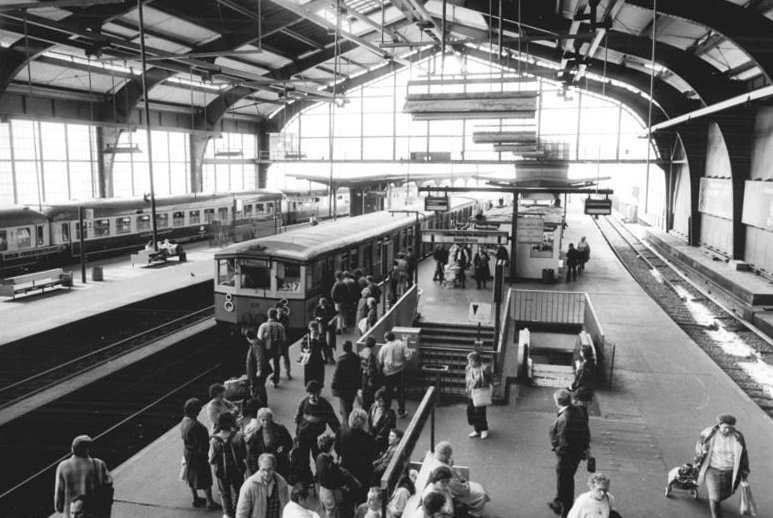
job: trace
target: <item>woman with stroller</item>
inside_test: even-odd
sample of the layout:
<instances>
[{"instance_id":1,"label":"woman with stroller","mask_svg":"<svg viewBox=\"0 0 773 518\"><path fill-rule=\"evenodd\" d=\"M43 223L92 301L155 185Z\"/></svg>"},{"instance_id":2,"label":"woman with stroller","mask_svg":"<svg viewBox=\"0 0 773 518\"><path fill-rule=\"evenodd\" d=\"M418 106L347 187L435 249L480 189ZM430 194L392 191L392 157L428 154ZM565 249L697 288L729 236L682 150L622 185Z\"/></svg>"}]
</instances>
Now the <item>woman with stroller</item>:
<instances>
[{"instance_id":1,"label":"woman with stroller","mask_svg":"<svg viewBox=\"0 0 773 518\"><path fill-rule=\"evenodd\" d=\"M718 518L722 516L720 502L734 494L740 483L745 483L750 472L748 453L743 435L735 429L736 418L728 413L718 416L716 424L702 431L696 445L696 455L694 463L698 470L698 485L705 484L708 492L709 504L712 518Z\"/></svg>"}]
</instances>

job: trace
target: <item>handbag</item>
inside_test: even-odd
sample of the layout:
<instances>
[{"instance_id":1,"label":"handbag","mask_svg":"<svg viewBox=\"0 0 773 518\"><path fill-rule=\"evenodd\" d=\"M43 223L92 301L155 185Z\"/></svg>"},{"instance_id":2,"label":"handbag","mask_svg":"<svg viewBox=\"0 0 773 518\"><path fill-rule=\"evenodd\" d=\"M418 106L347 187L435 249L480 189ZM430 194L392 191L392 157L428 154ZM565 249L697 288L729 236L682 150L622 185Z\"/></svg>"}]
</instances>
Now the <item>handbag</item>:
<instances>
[{"instance_id":1,"label":"handbag","mask_svg":"<svg viewBox=\"0 0 773 518\"><path fill-rule=\"evenodd\" d=\"M492 403L492 386L488 385L487 387L479 388L475 388L471 389L471 396L474 407L479 407L490 406Z\"/></svg>"},{"instance_id":2,"label":"handbag","mask_svg":"<svg viewBox=\"0 0 773 518\"><path fill-rule=\"evenodd\" d=\"M742 480L740 484L741 493L740 504L740 514L746 516L757 516L757 507L750 488L749 480Z\"/></svg>"},{"instance_id":3,"label":"handbag","mask_svg":"<svg viewBox=\"0 0 773 518\"><path fill-rule=\"evenodd\" d=\"M180 481L185 482L187 485L188 477L188 467L184 455L181 460L181 464L180 468L179 477Z\"/></svg>"},{"instance_id":4,"label":"handbag","mask_svg":"<svg viewBox=\"0 0 773 518\"><path fill-rule=\"evenodd\" d=\"M114 495L114 487L112 481L105 482L101 476L95 460L92 459L93 472L96 479L92 501L93 501L93 513L101 518L110 518Z\"/></svg>"}]
</instances>

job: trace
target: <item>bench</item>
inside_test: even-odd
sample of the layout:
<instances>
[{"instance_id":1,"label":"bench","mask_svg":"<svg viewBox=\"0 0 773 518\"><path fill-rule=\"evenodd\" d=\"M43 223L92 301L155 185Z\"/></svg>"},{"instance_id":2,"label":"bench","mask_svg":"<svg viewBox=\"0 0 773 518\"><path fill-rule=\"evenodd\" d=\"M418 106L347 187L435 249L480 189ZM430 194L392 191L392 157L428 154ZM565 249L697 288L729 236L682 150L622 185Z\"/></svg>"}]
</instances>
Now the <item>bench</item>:
<instances>
[{"instance_id":1,"label":"bench","mask_svg":"<svg viewBox=\"0 0 773 518\"><path fill-rule=\"evenodd\" d=\"M4 279L0 284L0 296L11 297L14 299L17 294L22 294L39 289L44 292L46 288L51 288L57 286L66 286L68 289L72 287L72 273L66 272L61 268L57 268L49 270L22 275Z\"/></svg>"},{"instance_id":2,"label":"bench","mask_svg":"<svg viewBox=\"0 0 773 518\"><path fill-rule=\"evenodd\" d=\"M144 249L137 252L138 253L131 254L130 259L132 265L134 268L135 263L143 265L149 265L155 262L166 262L168 258L176 256L180 262L185 262L188 258L180 245L176 245L173 252L169 253L168 249L161 248L157 251L152 249Z\"/></svg>"},{"instance_id":3,"label":"bench","mask_svg":"<svg viewBox=\"0 0 773 518\"><path fill-rule=\"evenodd\" d=\"M421 510L421 495L427 484L432 470L440 464L435 458L433 452L427 452L422 463L410 461L410 469L418 469L418 474L415 484L416 493L408 499L403 513L402 518L420 518L424 516ZM463 466L454 466L454 469L458 471L466 480L469 480L469 467Z\"/></svg>"}]
</instances>

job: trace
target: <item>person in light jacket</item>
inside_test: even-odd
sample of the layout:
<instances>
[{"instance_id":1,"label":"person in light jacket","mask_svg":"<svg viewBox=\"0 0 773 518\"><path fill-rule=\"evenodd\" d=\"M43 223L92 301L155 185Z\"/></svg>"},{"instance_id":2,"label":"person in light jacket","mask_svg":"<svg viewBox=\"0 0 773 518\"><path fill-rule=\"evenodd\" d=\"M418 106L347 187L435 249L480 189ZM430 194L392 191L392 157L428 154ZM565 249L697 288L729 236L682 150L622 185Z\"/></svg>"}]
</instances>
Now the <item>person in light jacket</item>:
<instances>
[{"instance_id":1,"label":"person in light jacket","mask_svg":"<svg viewBox=\"0 0 773 518\"><path fill-rule=\"evenodd\" d=\"M467 414L468 424L473 427L473 431L468 434L472 438L480 436L482 440L487 438L489 434L488 427L486 406L475 406L472 395L473 389L483 389L491 386L493 382L493 376L490 369L487 365L482 364L481 357L477 351L472 351L467 355L468 363L465 369L465 375L466 391L468 398Z\"/></svg>"},{"instance_id":2,"label":"person in light jacket","mask_svg":"<svg viewBox=\"0 0 773 518\"><path fill-rule=\"evenodd\" d=\"M712 518L720 518L722 514L720 503L734 493L741 482L746 480L750 472L748 453L743 435L735 429L736 418L728 413L718 416L716 424L702 431L696 445L696 456L693 465L699 469L698 485L705 484L708 492L709 504Z\"/></svg>"},{"instance_id":3,"label":"person in light jacket","mask_svg":"<svg viewBox=\"0 0 773 518\"><path fill-rule=\"evenodd\" d=\"M259 469L243 483L240 490L236 512L236 518L281 518L282 512L289 501L290 497L288 484L282 476L275 472L276 461L274 455L266 453L259 457Z\"/></svg>"}]
</instances>

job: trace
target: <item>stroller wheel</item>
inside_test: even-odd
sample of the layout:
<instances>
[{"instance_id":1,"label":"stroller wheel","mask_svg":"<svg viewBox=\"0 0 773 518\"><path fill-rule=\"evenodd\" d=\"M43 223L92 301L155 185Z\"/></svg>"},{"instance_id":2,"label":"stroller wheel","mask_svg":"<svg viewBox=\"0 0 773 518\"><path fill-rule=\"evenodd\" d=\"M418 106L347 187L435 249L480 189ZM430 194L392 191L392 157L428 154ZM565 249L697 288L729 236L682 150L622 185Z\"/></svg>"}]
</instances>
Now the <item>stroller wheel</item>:
<instances>
[{"instance_id":1,"label":"stroller wheel","mask_svg":"<svg viewBox=\"0 0 773 518\"><path fill-rule=\"evenodd\" d=\"M664 495L666 498L670 497L671 488L670 487L666 487L664 494Z\"/></svg>"}]
</instances>

